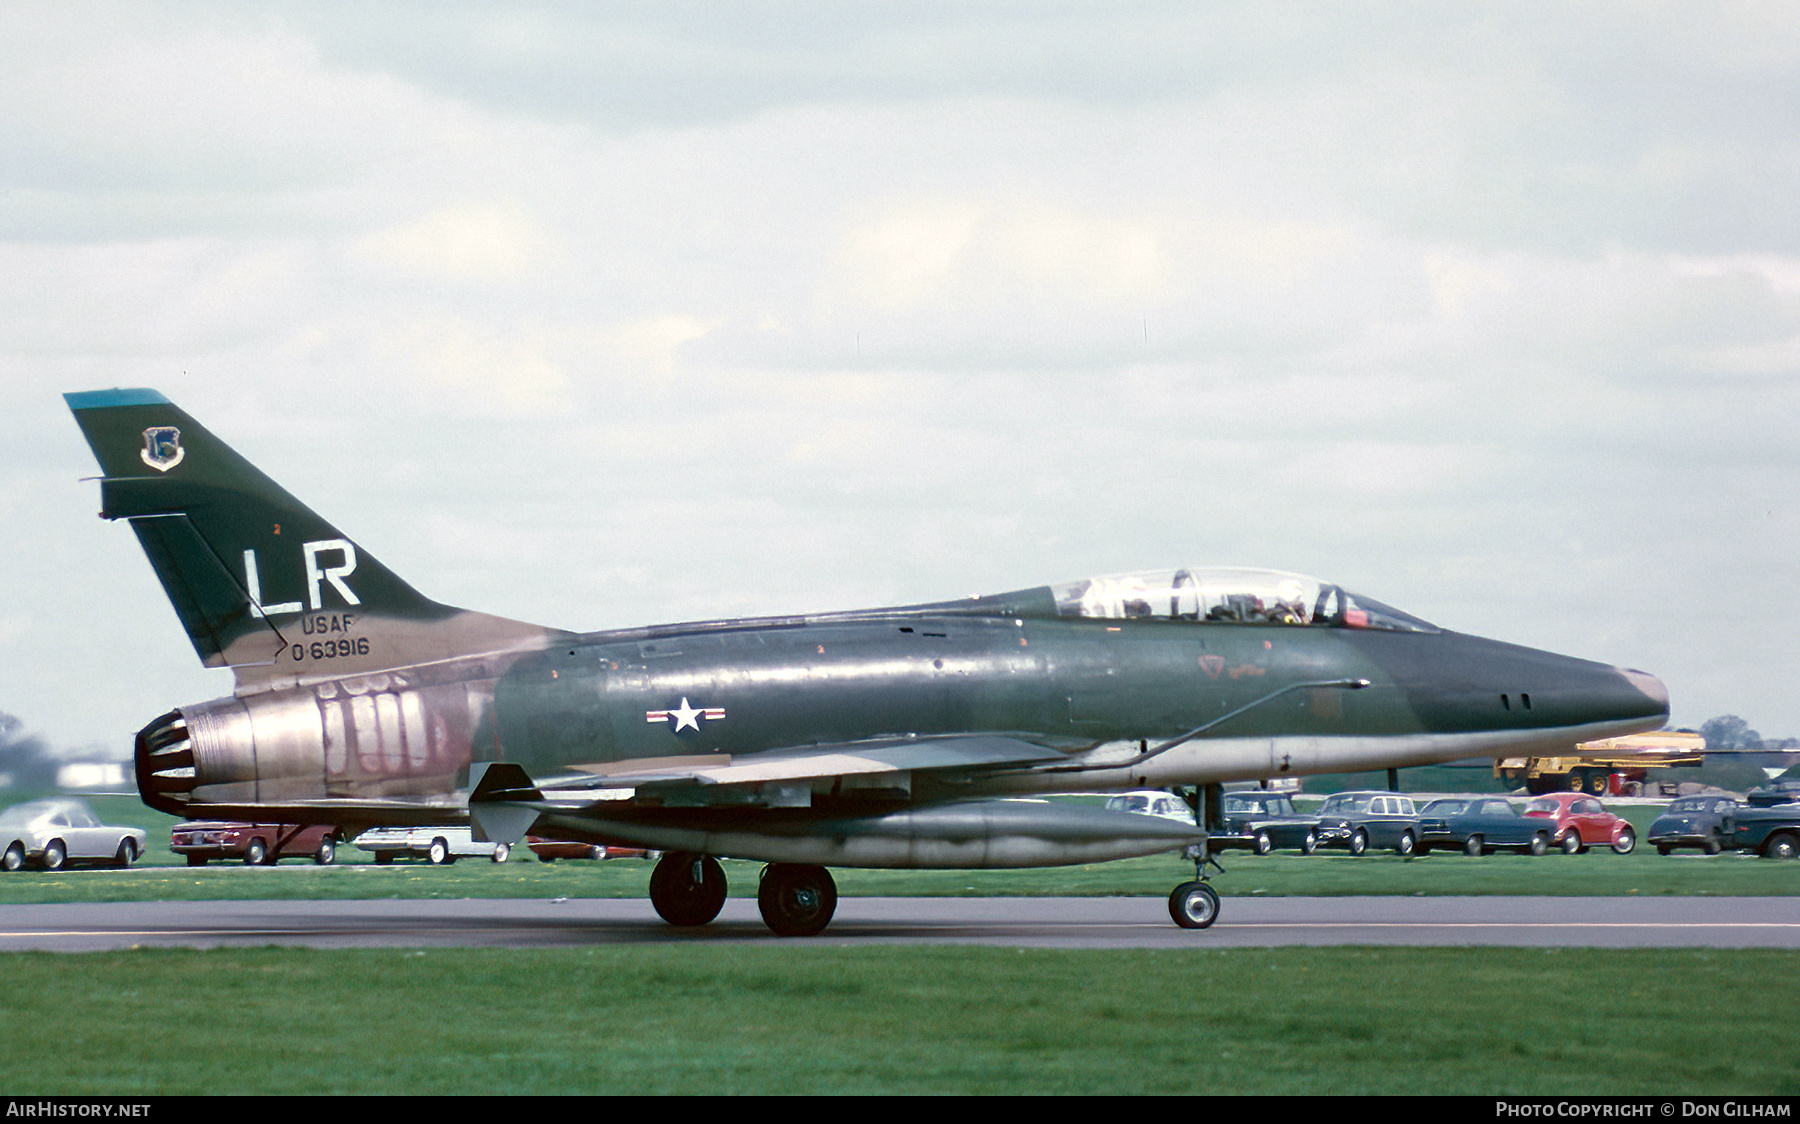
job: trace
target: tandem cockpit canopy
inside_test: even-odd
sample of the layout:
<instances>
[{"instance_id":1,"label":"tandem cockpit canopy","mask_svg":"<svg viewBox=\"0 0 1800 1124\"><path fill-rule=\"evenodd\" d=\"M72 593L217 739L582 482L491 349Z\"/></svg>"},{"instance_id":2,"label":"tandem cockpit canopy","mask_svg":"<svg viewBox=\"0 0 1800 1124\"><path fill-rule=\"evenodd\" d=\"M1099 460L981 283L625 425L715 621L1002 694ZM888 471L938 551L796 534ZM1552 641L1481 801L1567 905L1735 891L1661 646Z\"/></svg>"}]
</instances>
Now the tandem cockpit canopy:
<instances>
[{"instance_id":1,"label":"tandem cockpit canopy","mask_svg":"<svg viewBox=\"0 0 1800 1124\"><path fill-rule=\"evenodd\" d=\"M1438 632L1435 626L1385 605L1309 576L1270 570L1195 567L1104 576L1052 586L1058 616L1103 619L1153 619L1375 629L1416 632Z\"/></svg>"}]
</instances>

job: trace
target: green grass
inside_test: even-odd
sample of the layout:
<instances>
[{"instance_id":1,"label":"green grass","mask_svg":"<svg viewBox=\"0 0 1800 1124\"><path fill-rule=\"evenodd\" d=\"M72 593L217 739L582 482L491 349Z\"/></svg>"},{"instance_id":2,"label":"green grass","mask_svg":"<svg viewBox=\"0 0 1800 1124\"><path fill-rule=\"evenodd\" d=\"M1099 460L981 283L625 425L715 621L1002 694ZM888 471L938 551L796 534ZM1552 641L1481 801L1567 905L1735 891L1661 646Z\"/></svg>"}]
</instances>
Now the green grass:
<instances>
[{"instance_id":1,"label":"green grass","mask_svg":"<svg viewBox=\"0 0 1800 1124\"><path fill-rule=\"evenodd\" d=\"M1775 951L1351 949L1138 951L802 946L766 948L673 945L554 950L171 950L7 956L0 1085L14 1095L260 1093L1139 1093L1800 1094L1800 1063L1768 1016L1767 982L1800 971L1800 953Z\"/></svg>"},{"instance_id":2,"label":"green grass","mask_svg":"<svg viewBox=\"0 0 1800 1124\"><path fill-rule=\"evenodd\" d=\"M1754 950L1329 949L1118 951L837 946L807 942L771 948L683 944L543 950L170 950L5 956L6 1002L0 1005L0 1087L19 1094L348 1093L1348 1093L1796 1095L1800 1063L1770 1030L1766 986L1800 969L1800 952ZM171 819L123 798L94 801L103 816L150 830L149 864L133 870L0 876L0 902L285 898L644 897L649 865L640 861L423 864L188 868L166 850ZM1215 883L1224 894L1789 894L1800 892L1800 865L1730 855L1661 857L1643 847L1634 855L1461 856L1229 855ZM1031 871L834 871L844 894L1165 894L1192 866L1166 857ZM757 863L726 863L737 895L754 885ZM1641 834L1656 810L1626 808Z\"/></svg>"}]
</instances>

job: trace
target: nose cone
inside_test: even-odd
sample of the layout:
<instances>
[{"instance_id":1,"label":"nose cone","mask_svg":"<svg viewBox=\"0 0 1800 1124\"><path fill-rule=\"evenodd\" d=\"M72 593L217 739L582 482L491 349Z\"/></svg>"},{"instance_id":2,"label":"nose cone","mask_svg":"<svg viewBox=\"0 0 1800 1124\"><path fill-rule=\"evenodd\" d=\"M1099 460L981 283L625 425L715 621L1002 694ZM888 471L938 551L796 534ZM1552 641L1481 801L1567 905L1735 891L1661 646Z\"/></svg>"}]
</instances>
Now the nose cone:
<instances>
[{"instance_id":1,"label":"nose cone","mask_svg":"<svg viewBox=\"0 0 1800 1124\"><path fill-rule=\"evenodd\" d=\"M1550 715L1560 725L1584 725L1605 724L1611 727L1604 736L1657 729L1666 724L1669 714L1669 695L1666 687L1658 677L1639 670L1595 664L1566 657L1557 657L1564 662L1556 682L1529 697L1534 708L1541 698L1550 708Z\"/></svg>"},{"instance_id":2,"label":"nose cone","mask_svg":"<svg viewBox=\"0 0 1800 1124\"><path fill-rule=\"evenodd\" d=\"M1407 696L1426 729L1443 731L1563 729L1579 741L1657 729L1667 722L1670 696L1662 681L1649 673L1462 634L1442 633L1419 645L1387 644L1376 658Z\"/></svg>"},{"instance_id":3,"label":"nose cone","mask_svg":"<svg viewBox=\"0 0 1800 1124\"><path fill-rule=\"evenodd\" d=\"M1669 712L1669 696L1666 686L1659 678L1651 674L1633 669L1615 668L1616 672L1660 709L1660 718L1666 722Z\"/></svg>"},{"instance_id":4,"label":"nose cone","mask_svg":"<svg viewBox=\"0 0 1800 1124\"><path fill-rule=\"evenodd\" d=\"M1490 669L1495 673L1490 682L1502 692L1502 713L1524 726L1549 726L1581 729L1583 741L1656 729L1666 724L1669 714L1669 693L1658 677L1641 671L1525 649L1513 649L1518 655L1498 657Z\"/></svg>"}]
</instances>

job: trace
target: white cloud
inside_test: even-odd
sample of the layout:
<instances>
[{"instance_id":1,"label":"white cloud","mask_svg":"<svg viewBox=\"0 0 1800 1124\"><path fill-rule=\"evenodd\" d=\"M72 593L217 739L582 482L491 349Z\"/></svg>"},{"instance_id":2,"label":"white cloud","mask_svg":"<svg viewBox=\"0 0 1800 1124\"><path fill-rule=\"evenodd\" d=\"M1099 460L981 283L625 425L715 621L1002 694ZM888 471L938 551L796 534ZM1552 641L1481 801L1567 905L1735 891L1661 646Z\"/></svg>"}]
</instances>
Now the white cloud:
<instances>
[{"instance_id":1,"label":"white cloud","mask_svg":"<svg viewBox=\"0 0 1800 1124\"><path fill-rule=\"evenodd\" d=\"M358 257L388 268L414 280L501 283L513 282L547 271L553 243L539 225L513 207L493 205L463 205L438 209L422 217L372 232L355 242L354 252Z\"/></svg>"}]
</instances>

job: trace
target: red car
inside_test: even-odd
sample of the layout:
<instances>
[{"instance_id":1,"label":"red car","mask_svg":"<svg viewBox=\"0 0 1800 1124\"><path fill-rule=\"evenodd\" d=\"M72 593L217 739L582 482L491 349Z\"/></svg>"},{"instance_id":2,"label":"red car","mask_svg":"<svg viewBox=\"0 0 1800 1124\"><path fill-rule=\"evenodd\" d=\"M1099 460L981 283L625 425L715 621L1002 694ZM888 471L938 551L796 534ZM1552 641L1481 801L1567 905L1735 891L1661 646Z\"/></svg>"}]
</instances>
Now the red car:
<instances>
[{"instance_id":1,"label":"red car","mask_svg":"<svg viewBox=\"0 0 1800 1124\"><path fill-rule=\"evenodd\" d=\"M1563 792L1534 797L1525 807L1523 815L1555 820L1556 826L1552 841L1568 854L1586 851L1591 846L1609 845L1615 853L1628 854L1635 848L1635 832L1629 822L1607 811L1597 798L1579 793Z\"/></svg>"},{"instance_id":2,"label":"red car","mask_svg":"<svg viewBox=\"0 0 1800 1124\"><path fill-rule=\"evenodd\" d=\"M528 847L541 862L552 862L559 858L603 860L615 858L647 858L660 857L660 853L639 849L597 845L564 840L551 840L531 835L528 839Z\"/></svg>"},{"instance_id":3,"label":"red car","mask_svg":"<svg viewBox=\"0 0 1800 1124\"><path fill-rule=\"evenodd\" d=\"M188 866L202 866L212 859L241 859L246 865L273 865L279 858L306 857L321 865L329 865L335 861L335 827L328 825L286 825L207 821L191 821L175 826L171 832L171 851L185 856Z\"/></svg>"}]
</instances>

